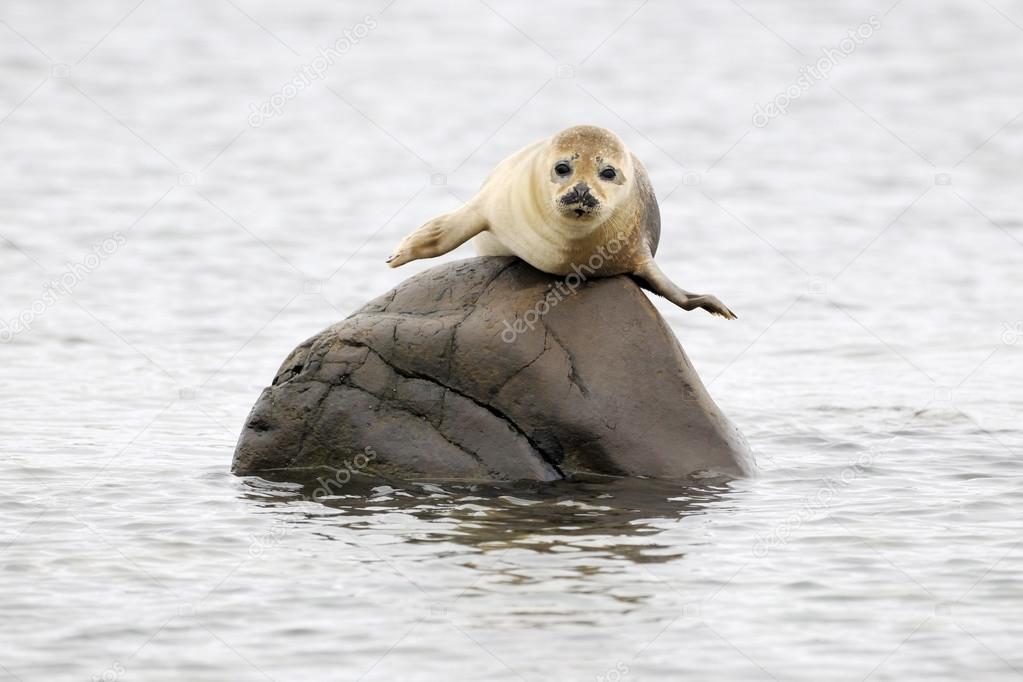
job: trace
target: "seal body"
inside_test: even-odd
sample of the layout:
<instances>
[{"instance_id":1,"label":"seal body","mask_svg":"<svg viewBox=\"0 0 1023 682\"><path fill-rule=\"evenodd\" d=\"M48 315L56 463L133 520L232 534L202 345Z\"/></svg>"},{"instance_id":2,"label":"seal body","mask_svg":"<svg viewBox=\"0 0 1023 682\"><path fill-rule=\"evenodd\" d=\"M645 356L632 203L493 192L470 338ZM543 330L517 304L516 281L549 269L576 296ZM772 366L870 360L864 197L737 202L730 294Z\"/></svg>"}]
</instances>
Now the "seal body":
<instances>
[{"instance_id":1,"label":"seal body","mask_svg":"<svg viewBox=\"0 0 1023 682\"><path fill-rule=\"evenodd\" d=\"M543 272L560 275L583 271L587 276L633 275L641 285L688 310L700 307L728 319L736 316L712 295L690 293L676 286L653 262L660 236L660 215L652 186L642 164L612 132L595 126L575 126L521 149L500 163L469 202L459 209L428 222L403 240L387 263L393 268L410 261L442 255L472 238L479 255L515 255Z\"/></svg>"}]
</instances>

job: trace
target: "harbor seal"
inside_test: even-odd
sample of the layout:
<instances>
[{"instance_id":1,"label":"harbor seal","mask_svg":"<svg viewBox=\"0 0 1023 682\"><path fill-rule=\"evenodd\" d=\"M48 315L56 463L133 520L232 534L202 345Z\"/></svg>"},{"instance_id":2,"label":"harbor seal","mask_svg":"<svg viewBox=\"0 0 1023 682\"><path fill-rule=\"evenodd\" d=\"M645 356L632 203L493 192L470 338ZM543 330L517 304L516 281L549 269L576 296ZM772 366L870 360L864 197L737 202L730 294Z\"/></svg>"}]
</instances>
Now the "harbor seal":
<instances>
[{"instance_id":1,"label":"harbor seal","mask_svg":"<svg viewBox=\"0 0 1023 682\"><path fill-rule=\"evenodd\" d=\"M517 256L539 270L563 276L581 270L598 277L629 274L643 287L689 311L699 307L729 320L737 317L718 298L708 294L694 294L675 285L653 261L660 238L660 214L652 187L643 165L611 131L595 126L574 126L524 148L500 162L475 196L460 209L434 218L404 239L387 262L393 268L414 260L441 256L472 238L479 255Z\"/></svg>"}]
</instances>

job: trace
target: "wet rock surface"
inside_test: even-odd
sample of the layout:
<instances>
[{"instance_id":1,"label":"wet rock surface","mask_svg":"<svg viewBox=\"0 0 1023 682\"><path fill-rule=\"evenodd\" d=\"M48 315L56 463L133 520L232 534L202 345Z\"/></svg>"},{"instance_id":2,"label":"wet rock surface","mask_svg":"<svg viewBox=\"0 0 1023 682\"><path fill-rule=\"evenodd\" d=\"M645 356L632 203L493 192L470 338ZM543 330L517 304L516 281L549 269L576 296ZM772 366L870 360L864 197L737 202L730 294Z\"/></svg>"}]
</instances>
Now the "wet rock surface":
<instances>
[{"instance_id":1,"label":"wet rock surface","mask_svg":"<svg viewBox=\"0 0 1023 682\"><path fill-rule=\"evenodd\" d=\"M624 276L582 282L541 273L518 259L485 257L444 264L419 274L298 346L283 363L271 385L262 392L245 423L234 455L233 470L238 474L326 468L409 479L486 480L554 480L580 473L681 479L704 470L733 476L752 472L753 464L746 442L713 403L669 327L636 284Z\"/></svg>"}]
</instances>

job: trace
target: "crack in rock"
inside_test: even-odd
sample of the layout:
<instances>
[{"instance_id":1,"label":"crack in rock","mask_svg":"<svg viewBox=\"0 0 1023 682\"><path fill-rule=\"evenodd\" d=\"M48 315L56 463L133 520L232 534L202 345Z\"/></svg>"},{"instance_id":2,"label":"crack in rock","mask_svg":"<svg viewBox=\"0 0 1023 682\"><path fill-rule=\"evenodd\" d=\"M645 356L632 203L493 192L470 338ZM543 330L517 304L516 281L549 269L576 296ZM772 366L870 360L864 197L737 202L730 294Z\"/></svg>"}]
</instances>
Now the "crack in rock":
<instances>
[{"instance_id":1,"label":"crack in rock","mask_svg":"<svg viewBox=\"0 0 1023 682\"><path fill-rule=\"evenodd\" d=\"M508 426L525 440L541 459L555 470L559 476L565 477L564 472L560 469L559 462L528 434L513 420L488 402L482 401L469 394L449 385L435 378L400 367L391 362L370 345L361 342L349 341L349 344L366 348L375 355L398 375L403 377L424 380L435 384L457 395L466 399L492 414Z\"/></svg>"},{"instance_id":2,"label":"crack in rock","mask_svg":"<svg viewBox=\"0 0 1023 682\"><path fill-rule=\"evenodd\" d=\"M571 383L577 387L584 397L589 396L590 392L577 369L574 355L567 345L560 338L554 331L545 325L545 327L555 341L564 353L568 361L569 367L569 373L568 377Z\"/></svg>"}]
</instances>

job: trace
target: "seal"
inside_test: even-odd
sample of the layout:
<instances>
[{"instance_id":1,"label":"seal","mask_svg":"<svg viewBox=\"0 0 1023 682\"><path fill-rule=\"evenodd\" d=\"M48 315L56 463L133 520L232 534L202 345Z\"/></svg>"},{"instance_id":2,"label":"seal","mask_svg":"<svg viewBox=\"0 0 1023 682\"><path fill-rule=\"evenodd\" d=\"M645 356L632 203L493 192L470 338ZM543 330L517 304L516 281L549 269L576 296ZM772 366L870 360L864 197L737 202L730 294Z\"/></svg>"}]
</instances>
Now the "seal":
<instances>
[{"instance_id":1,"label":"seal","mask_svg":"<svg viewBox=\"0 0 1023 682\"><path fill-rule=\"evenodd\" d=\"M414 260L441 256L473 238L478 255L517 256L537 269L554 275L585 274L600 277L629 274L644 288L671 301L687 311L699 308L728 319L736 319L733 312L713 295L687 292L671 281L653 260L660 239L660 214L652 186L642 164L615 134L598 126L574 126L520 150L499 163L474 197L458 210L436 217L405 238L386 262L393 268Z\"/></svg>"}]
</instances>

